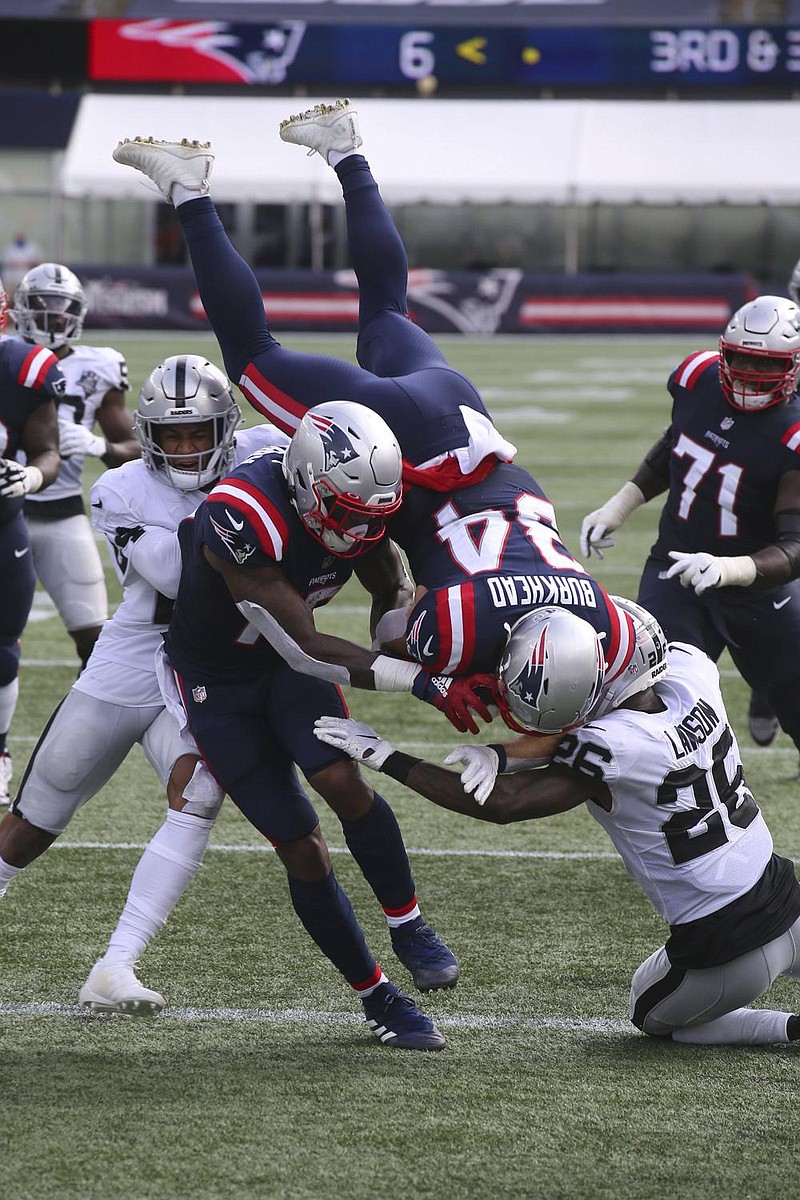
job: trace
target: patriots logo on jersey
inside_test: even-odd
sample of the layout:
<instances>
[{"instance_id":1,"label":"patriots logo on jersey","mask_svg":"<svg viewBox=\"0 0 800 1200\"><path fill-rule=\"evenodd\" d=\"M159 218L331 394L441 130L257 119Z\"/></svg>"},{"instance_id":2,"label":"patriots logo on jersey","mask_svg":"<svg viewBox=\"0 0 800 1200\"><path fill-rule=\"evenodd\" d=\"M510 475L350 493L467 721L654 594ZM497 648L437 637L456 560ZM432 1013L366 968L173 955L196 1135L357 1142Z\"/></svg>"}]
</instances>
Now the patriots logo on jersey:
<instances>
[{"instance_id":1,"label":"patriots logo on jersey","mask_svg":"<svg viewBox=\"0 0 800 1200\"><path fill-rule=\"evenodd\" d=\"M256 551L256 546L246 541L245 537L223 526L210 516L211 524L220 539L226 547L234 560L238 565L242 565Z\"/></svg>"},{"instance_id":2,"label":"patriots logo on jersey","mask_svg":"<svg viewBox=\"0 0 800 1200\"><path fill-rule=\"evenodd\" d=\"M328 418L311 413L310 418L320 435L325 455L325 471L330 470L357 457L358 453L344 430Z\"/></svg>"}]
</instances>

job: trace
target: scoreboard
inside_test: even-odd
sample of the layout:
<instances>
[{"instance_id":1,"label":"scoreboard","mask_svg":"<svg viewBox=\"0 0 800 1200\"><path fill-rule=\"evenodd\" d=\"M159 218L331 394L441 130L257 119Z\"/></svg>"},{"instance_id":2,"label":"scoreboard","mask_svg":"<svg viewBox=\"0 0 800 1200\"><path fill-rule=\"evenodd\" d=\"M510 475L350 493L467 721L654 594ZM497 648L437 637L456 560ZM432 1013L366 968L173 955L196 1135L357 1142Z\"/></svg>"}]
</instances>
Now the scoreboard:
<instances>
[{"instance_id":1,"label":"scoreboard","mask_svg":"<svg viewBox=\"0 0 800 1200\"><path fill-rule=\"evenodd\" d=\"M89 23L88 76L92 81L250 84L263 86L291 84L394 86L428 80L456 87L534 89L544 87L661 89L678 87L712 91L715 87L791 89L800 85L800 29L783 26L730 26L686 28L452 26L313 25L292 19L257 24L220 21L182 21L159 18L139 21L94 20Z\"/></svg>"}]
</instances>

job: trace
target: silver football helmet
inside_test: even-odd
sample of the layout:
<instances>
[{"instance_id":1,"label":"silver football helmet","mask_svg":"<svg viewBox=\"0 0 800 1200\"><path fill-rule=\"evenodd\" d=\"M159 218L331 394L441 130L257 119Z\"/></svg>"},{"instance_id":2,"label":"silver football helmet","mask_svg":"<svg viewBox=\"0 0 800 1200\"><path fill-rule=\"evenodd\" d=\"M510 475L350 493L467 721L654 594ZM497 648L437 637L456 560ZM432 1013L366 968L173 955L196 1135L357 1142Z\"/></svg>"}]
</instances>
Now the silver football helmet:
<instances>
[{"instance_id":1,"label":"silver football helmet","mask_svg":"<svg viewBox=\"0 0 800 1200\"><path fill-rule=\"evenodd\" d=\"M604 681L605 666L600 637L589 623L566 609L555 606L544 606L520 618L511 629L499 667L499 708L504 721L514 731L524 734L558 734L582 724L596 703Z\"/></svg>"},{"instance_id":2,"label":"silver football helmet","mask_svg":"<svg viewBox=\"0 0 800 1200\"><path fill-rule=\"evenodd\" d=\"M80 338L88 306L80 280L71 270L60 264L48 262L40 264L27 272L17 286L14 299L13 317L18 334L27 340L54 350Z\"/></svg>"},{"instance_id":3,"label":"silver football helmet","mask_svg":"<svg viewBox=\"0 0 800 1200\"><path fill-rule=\"evenodd\" d=\"M133 418L146 468L154 473L164 473L170 485L181 490L196 490L214 482L230 470L234 455L234 434L241 415L228 380L222 371L202 356L189 354L169 357L152 371L142 386ZM211 448L192 454L168 454L161 448L159 429L164 426L205 424L213 421L213 443Z\"/></svg>"},{"instance_id":4,"label":"silver football helmet","mask_svg":"<svg viewBox=\"0 0 800 1200\"><path fill-rule=\"evenodd\" d=\"M664 676L668 670L666 638L660 625L654 616L641 606L625 597L613 595L611 599L617 607L632 618L635 632L635 644L632 657L624 671L613 680L604 684L597 706L591 714L591 720L605 715L634 695L647 689Z\"/></svg>"},{"instance_id":5,"label":"silver football helmet","mask_svg":"<svg viewBox=\"0 0 800 1200\"><path fill-rule=\"evenodd\" d=\"M285 453L283 468L292 502L307 531L333 554L342 558L357 555L372 547L384 536L386 520L400 508L402 493L402 456L395 436L382 417L360 404L337 400L319 404L305 414L295 432Z\"/></svg>"},{"instance_id":6,"label":"silver football helmet","mask_svg":"<svg viewBox=\"0 0 800 1200\"><path fill-rule=\"evenodd\" d=\"M792 300L778 296L761 296L741 307L732 316L720 339L720 382L725 397L733 407L747 412L758 411L790 399L796 390L800 373L800 308Z\"/></svg>"}]
</instances>

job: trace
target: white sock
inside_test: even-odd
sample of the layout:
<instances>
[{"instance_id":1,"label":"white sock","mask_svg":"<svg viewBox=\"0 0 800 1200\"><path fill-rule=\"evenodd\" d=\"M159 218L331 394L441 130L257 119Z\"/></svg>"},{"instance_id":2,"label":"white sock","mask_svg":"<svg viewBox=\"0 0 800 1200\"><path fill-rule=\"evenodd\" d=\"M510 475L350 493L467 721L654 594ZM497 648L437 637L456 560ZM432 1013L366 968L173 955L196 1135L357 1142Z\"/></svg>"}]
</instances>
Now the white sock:
<instances>
[{"instance_id":1,"label":"white sock","mask_svg":"<svg viewBox=\"0 0 800 1200\"><path fill-rule=\"evenodd\" d=\"M329 165L333 168L337 166L343 160L355 154L359 154L364 153L360 147L358 150L349 150L345 152L339 152L331 149L328 154L328 159Z\"/></svg>"},{"instance_id":2,"label":"white sock","mask_svg":"<svg viewBox=\"0 0 800 1200\"><path fill-rule=\"evenodd\" d=\"M672 1041L681 1043L718 1045L731 1044L755 1045L781 1043L788 1043L787 1026L790 1013L773 1010L760 1010L748 1008L739 1008L712 1021L676 1030L672 1034Z\"/></svg>"},{"instance_id":3,"label":"white sock","mask_svg":"<svg viewBox=\"0 0 800 1200\"><path fill-rule=\"evenodd\" d=\"M189 190L183 185L177 182L172 185L170 192L170 198L173 206L177 208L181 204L202 198L202 193L196 190Z\"/></svg>"},{"instance_id":4,"label":"white sock","mask_svg":"<svg viewBox=\"0 0 800 1200\"><path fill-rule=\"evenodd\" d=\"M15 867L8 864L0 857L0 899L4 896L9 885L12 881L20 872L23 868L19 867Z\"/></svg>"},{"instance_id":5,"label":"white sock","mask_svg":"<svg viewBox=\"0 0 800 1200\"><path fill-rule=\"evenodd\" d=\"M10 684L0 686L0 732L7 733L10 728L17 703L19 691L19 680L17 676Z\"/></svg>"},{"instance_id":6,"label":"white sock","mask_svg":"<svg viewBox=\"0 0 800 1200\"><path fill-rule=\"evenodd\" d=\"M165 923L183 893L199 869L214 825L214 821L170 809L165 822L148 844L134 872L125 906L102 960L107 964L136 962L150 941Z\"/></svg>"}]
</instances>

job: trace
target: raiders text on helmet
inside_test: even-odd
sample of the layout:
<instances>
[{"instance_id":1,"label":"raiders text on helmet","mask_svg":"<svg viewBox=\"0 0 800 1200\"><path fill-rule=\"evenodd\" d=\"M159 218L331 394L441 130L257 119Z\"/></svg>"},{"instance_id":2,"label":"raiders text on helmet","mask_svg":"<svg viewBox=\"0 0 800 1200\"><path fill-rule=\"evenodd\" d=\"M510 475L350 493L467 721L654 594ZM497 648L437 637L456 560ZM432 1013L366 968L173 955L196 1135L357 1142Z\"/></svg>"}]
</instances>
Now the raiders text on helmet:
<instances>
[{"instance_id":1,"label":"raiders text on helmet","mask_svg":"<svg viewBox=\"0 0 800 1200\"><path fill-rule=\"evenodd\" d=\"M383 418L364 406L346 401L329 401L312 408L304 415L286 451L283 468L292 501L307 531L333 554L345 557L363 553L384 536L386 520L400 508L402 491L402 457L395 436Z\"/></svg>"},{"instance_id":2,"label":"raiders text on helmet","mask_svg":"<svg viewBox=\"0 0 800 1200\"><path fill-rule=\"evenodd\" d=\"M613 680L604 685L597 705L591 714L592 720L605 715L631 697L647 689L664 676L668 671L667 652L667 642L661 626L654 616L641 606L627 598L615 595L610 597L617 607L632 618L635 632L635 644L633 654L625 670Z\"/></svg>"},{"instance_id":3,"label":"raiders text on helmet","mask_svg":"<svg viewBox=\"0 0 800 1200\"><path fill-rule=\"evenodd\" d=\"M599 635L589 623L568 610L554 606L544 606L524 616L512 627L501 661L499 672L500 711L505 723L516 732L524 734L558 734L582 724L598 699L604 679L605 665Z\"/></svg>"},{"instance_id":4,"label":"raiders text on helmet","mask_svg":"<svg viewBox=\"0 0 800 1200\"><path fill-rule=\"evenodd\" d=\"M234 458L234 434L241 415L229 382L222 371L200 355L178 355L166 359L150 373L140 392L134 422L142 448L142 457L148 470L157 473L163 472L171 485L182 490L194 490L210 485L229 471ZM159 426L192 426L213 421L213 443L211 448L192 455L169 455L162 450L159 439ZM187 459L193 460L189 468L186 464Z\"/></svg>"},{"instance_id":5,"label":"raiders text on helmet","mask_svg":"<svg viewBox=\"0 0 800 1200\"><path fill-rule=\"evenodd\" d=\"M720 339L720 384L727 400L733 407L745 411L758 411L790 399L797 387L800 370L800 309L792 300L778 296L761 296L741 307L732 316Z\"/></svg>"},{"instance_id":6,"label":"raiders text on helmet","mask_svg":"<svg viewBox=\"0 0 800 1200\"><path fill-rule=\"evenodd\" d=\"M13 317L18 334L27 340L54 350L79 339L82 332L87 306L80 280L71 270L60 264L48 262L40 264L27 272L17 287L14 300Z\"/></svg>"}]
</instances>

